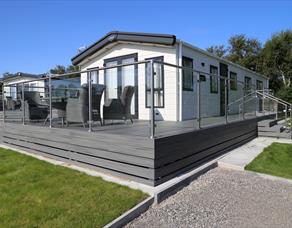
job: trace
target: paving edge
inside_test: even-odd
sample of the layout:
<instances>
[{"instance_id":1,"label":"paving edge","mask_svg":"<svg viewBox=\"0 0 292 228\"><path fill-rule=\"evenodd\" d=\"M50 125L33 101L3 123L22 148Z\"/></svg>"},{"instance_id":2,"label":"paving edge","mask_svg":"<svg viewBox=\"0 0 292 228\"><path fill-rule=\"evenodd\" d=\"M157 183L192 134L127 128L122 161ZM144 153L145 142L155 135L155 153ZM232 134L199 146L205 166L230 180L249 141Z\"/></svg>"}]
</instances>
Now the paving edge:
<instances>
[{"instance_id":1,"label":"paving edge","mask_svg":"<svg viewBox=\"0 0 292 228\"><path fill-rule=\"evenodd\" d=\"M154 197L152 196L149 197L137 205L120 216L108 224L103 227L106 228L116 228L121 227L127 224L137 217L141 215L143 213L148 210L148 208L152 205L154 201Z\"/></svg>"},{"instance_id":2,"label":"paving edge","mask_svg":"<svg viewBox=\"0 0 292 228\"><path fill-rule=\"evenodd\" d=\"M282 177L274 176L267 174L257 172L248 170L243 170L246 172L254 174L265 179L276 181L277 181L288 184L292 184L292 179L287 179Z\"/></svg>"},{"instance_id":3,"label":"paving edge","mask_svg":"<svg viewBox=\"0 0 292 228\"><path fill-rule=\"evenodd\" d=\"M268 180L279 181L283 183L292 184L292 179L289 179L281 177L271 175L257 172L255 171L247 170L239 166L227 164L227 163L218 162L218 167L221 168L229 170L239 171L244 172L250 173L252 174Z\"/></svg>"},{"instance_id":4,"label":"paving edge","mask_svg":"<svg viewBox=\"0 0 292 228\"><path fill-rule=\"evenodd\" d=\"M235 170L239 171L243 171L245 170L244 167L243 167L236 165L224 162L218 161L218 167L223 168Z\"/></svg>"}]
</instances>

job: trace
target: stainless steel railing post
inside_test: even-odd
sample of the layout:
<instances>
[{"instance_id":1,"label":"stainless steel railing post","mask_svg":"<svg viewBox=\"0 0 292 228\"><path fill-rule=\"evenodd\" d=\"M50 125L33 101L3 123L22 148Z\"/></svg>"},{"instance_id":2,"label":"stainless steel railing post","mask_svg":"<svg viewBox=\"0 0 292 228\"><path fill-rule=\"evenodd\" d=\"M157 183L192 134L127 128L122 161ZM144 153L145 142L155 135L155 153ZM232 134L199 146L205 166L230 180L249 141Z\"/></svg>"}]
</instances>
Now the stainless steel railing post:
<instances>
[{"instance_id":1,"label":"stainless steel railing post","mask_svg":"<svg viewBox=\"0 0 292 228\"><path fill-rule=\"evenodd\" d=\"M49 76L49 127L52 128L52 83L51 76Z\"/></svg>"},{"instance_id":2,"label":"stainless steel railing post","mask_svg":"<svg viewBox=\"0 0 292 228\"><path fill-rule=\"evenodd\" d=\"M25 86L24 88L24 83L22 83L22 93L21 97L22 111L22 124L25 125L25 105L24 94L24 90Z\"/></svg>"},{"instance_id":3,"label":"stainless steel railing post","mask_svg":"<svg viewBox=\"0 0 292 228\"><path fill-rule=\"evenodd\" d=\"M265 90L263 93L263 97L262 100L263 98L262 105L262 110L264 117L265 115Z\"/></svg>"},{"instance_id":4,"label":"stainless steel railing post","mask_svg":"<svg viewBox=\"0 0 292 228\"><path fill-rule=\"evenodd\" d=\"M276 120L278 120L278 106L279 108L278 102L276 102ZM275 109L275 104L274 107ZM270 107L270 109L271 109L271 108Z\"/></svg>"},{"instance_id":5,"label":"stainless steel railing post","mask_svg":"<svg viewBox=\"0 0 292 228\"><path fill-rule=\"evenodd\" d=\"M224 86L225 92L224 96L225 94L224 100L225 98L225 105L224 110L225 108L225 124L229 123L228 122L228 112L227 114L228 110L228 94L227 96L228 88L228 83L227 79L224 79Z\"/></svg>"},{"instance_id":6,"label":"stainless steel railing post","mask_svg":"<svg viewBox=\"0 0 292 228\"><path fill-rule=\"evenodd\" d=\"M92 132L92 83L91 72L89 72L87 73L88 89L88 103L89 101L88 110L89 113L88 118L88 123L89 127L88 131L91 132Z\"/></svg>"},{"instance_id":7,"label":"stainless steel railing post","mask_svg":"<svg viewBox=\"0 0 292 228\"><path fill-rule=\"evenodd\" d=\"M154 138L155 136L155 116L154 101L155 103L154 94L154 64L153 60L150 60L150 74L151 88L151 100L150 117L150 138Z\"/></svg>"},{"instance_id":8,"label":"stainless steel railing post","mask_svg":"<svg viewBox=\"0 0 292 228\"><path fill-rule=\"evenodd\" d=\"M243 95L242 102L243 100L242 105L242 117L244 121L245 117L245 92L244 90Z\"/></svg>"},{"instance_id":9,"label":"stainless steel railing post","mask_svg":"<svg viewBox=\"0 0 292 228\"><path fill-rule=\"evenodd\" d=\"M201 98L200 94L201 94L200 74L197 74L197 122L199 130L201 127L201 104L200 102Z\"/></svg>"},{"instance_id":10,"label":"stainless steel railing post","mask_svg":"<svg viewBox=\"0 0 292 228\"><path fill-rule=\"evenodd\" d=\"M288 112L287 108L287 104L285 104L285 123L287 128L288 124L287 113Z\"/></svg>"},{"instance_id":11,"label":"stainless steel railing post","mask_svg":"<svg viewBox=\"0 0 292 228\"><path fill-rule=\"evenodd\" d=\"M3 125L5 122L5 92L4 88L5 88L3 83L2 88L2 101L3 109L2 107L3 111Z\"/></svg>"}]
</instances>

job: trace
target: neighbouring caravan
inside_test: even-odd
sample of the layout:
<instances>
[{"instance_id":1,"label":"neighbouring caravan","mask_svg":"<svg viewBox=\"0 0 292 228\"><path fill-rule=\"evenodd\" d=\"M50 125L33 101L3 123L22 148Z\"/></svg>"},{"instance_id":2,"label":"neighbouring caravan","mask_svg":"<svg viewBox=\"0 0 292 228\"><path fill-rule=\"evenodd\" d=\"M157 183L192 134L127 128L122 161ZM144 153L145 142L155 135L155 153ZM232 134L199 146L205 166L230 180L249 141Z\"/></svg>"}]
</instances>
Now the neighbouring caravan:
<instances>
[{"instance_id":1,"label":"neighbouring caravan","mask_svg":"<svg viewBox=\"0 0 292 228\"><path fill-rule=\"evenodd\" d=\"M5 97L10 97L15 100L17 99L21 92L21 84L24 83L25 89L27 91L36 91L40 92L41 96L44 97L45 95L45 82L42 80L36 80L42 77L44 75L38 75L26 73L19 72L15 74L13 74L7 78L3 78L2 82L4 86L4 89Z\"/></svg>"},{"instance_id":2,"label":"neighbouring caravan","mask_svg":"<svg viewBox=\"0 0 292 228\"><path fill-rule=\"evenodd\" d=\"M167 65L156 64L154 68L155 74L155 118L158 120L177 121L196 119L200 114L200 118L216 116L224 116L227 104L229 114L238 114L240 111L240 105L231 105L235 102L252 88L260 90L268 89L269 85L268 78L255 72L216 56L210 53L185 42L177 39L175 35L140 33L118 32L110 32L102 38L74 57L72 59L72 63L79 66L81 71L87 70L92 68L117 65L152 59L163 62L190 68L194 69L194 72L183 70ZM133 97L131 111L133 118L144 120L149 120L149 108L150 92L148 84L147 64L140 65L133 65L101 71L97 71L93 76L93 83L104 84L106 87L104 102L108 99L117 98L121 95L121 91L125 86L130 85L135 86L135 93ZM87 74L82 74L81 79L81 83L87 83ZM196 110L199 103L200 111ZM225 77L231 83L226 83Z\"/></svg>"}]
</instances>

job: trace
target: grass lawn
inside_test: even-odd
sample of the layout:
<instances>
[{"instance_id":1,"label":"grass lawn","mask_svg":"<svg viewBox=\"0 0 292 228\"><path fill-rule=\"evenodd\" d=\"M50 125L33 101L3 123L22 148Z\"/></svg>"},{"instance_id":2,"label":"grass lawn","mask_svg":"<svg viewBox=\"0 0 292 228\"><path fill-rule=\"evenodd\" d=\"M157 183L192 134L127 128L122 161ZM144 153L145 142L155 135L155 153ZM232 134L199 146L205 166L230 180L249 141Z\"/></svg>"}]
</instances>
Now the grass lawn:
<instances>
[{"instance_id":1,"label":"grass lawn","mask_svg":"<svg viewBox=\"0 0 292 228\"><path fill-rule=\"evenodd\" d=\"M265 148L263 152L256 157L252 162L248 164L245 168L247 170L258 172L280 177L292 179L292 144L274 143L272 143L269 147Z\"/></svg>"},{"instance_id":2,"label":"grass lawn","mask_svg":"<svg viewBox=\"0 0 292 228\"><path fill-rule=\"evenodd\" d=\"M147 197L145 193L116 184L107 182L98 177L89 176L83 173L63 167L54 165L13 151L0 148L0 227L101 227L114 219Z\"/></svg>"}]
</instances>

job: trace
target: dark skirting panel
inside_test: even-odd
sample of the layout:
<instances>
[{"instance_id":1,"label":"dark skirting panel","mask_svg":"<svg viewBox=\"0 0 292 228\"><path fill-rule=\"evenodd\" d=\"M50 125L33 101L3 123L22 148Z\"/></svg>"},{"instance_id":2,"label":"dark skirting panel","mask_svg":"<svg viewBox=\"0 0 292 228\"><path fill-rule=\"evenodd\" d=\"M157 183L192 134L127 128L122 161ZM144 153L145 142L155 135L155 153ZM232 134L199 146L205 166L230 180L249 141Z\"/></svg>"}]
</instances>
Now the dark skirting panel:
<instances>
[{"instance_id":1,"label":"dark skirting panel","mask_svg":"<svg viewBox=\"0 0 292 228\"><path fill-rule=\"evenodd\" d=\"M250 119L248 120L240 121L218 126L206 128L191 132L155 139L155 185L158 185L186 171L212 159L220 155L257 137L257 119Z\"/></svg>"},{"instance_id":2,"label":"dark skirting panel","mask_svg":"<svg viewBox=\"0 0 292 228\"><path fill-rule=\"evenodd\" d=\"M2 143L20 149L70 163L88 167L105 173L109 173L114 175L150 185L154 184L154 140L144 137L140 137L101 133L94 132L90 133L86 131L78 130L42 127L17 124L5 123L5 127L1 126Z\"/></svg>"}]
</instances>

